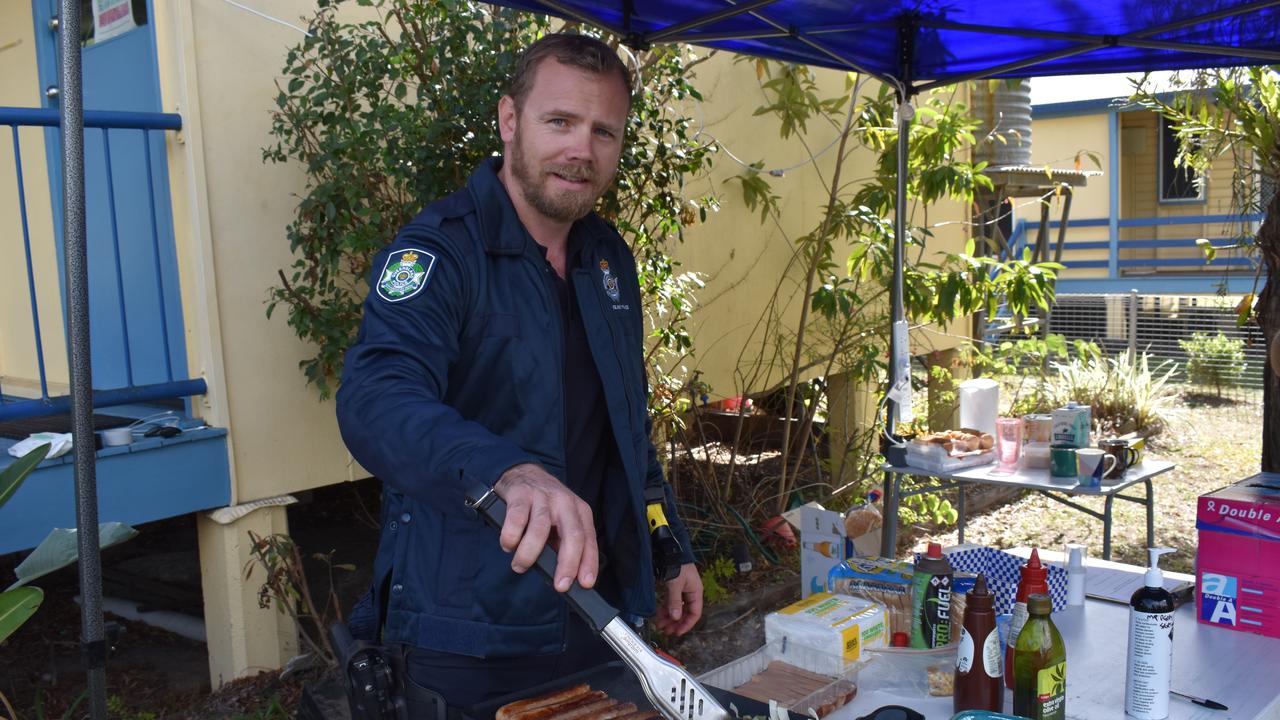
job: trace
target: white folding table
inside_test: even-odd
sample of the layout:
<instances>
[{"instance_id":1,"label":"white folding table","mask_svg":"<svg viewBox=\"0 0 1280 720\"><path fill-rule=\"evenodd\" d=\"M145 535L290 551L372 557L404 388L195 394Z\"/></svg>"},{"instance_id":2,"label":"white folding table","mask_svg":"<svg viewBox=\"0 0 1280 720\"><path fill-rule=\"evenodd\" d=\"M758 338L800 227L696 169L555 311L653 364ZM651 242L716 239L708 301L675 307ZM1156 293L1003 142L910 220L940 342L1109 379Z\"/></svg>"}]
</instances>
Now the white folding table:
<instances>
[{"instance_id":1,"label":"white folding table","mask_svg":"<svg viewBox=\"0 0 1280 720\"><path fill-rule=\"evenodd\" d=\"M1221 702L1229 707L1228 711L1211 710L1171 696L1169 720L1280 720L1280 639L1204 625L1196 623L1194 603L1186 603L1175 613L1172 689ZM1123 720L1128 634L1128 608L1126 604L1090 599L1082 606L1070 607L1051 616L1063 636L1067 660L1066 717L1078 720ZM946 720L952 717L952 697L906 697L885 693L859 682L859 692L851 703L828 716L826 720L854 720L881 706L897 704L915 709L931 720ZM1012 714L1012 694L1005 690L1005 712Z\"/></svg>"},{"instance_id":2,"label":"white folding table","mask_svg":"<svg viewBox=\"0 0 1280 720\"><path fill-rule=\"evenodd\" d=\"M1154 498L1151 478L1174 469L1174 464L1167 461L1147 459L1127 469L1119 479L1104 482L1097 488L1079 486L1074 479L1052 478L1047 469L1025 469L1005 470L993 464L951 472L939 472L911 466L885 465L885 520L882 532L882 547L887 552L896 545L898 503L902 498L928 492L957 489L957 501L959 540L963 544L966 521L965 500L962 485L969 483L1011 486L1035 491L1055 501L1103 521L1103 538L1102 559L1110 560L1111 553L1112 505L1116 498L1144 505L1146 512L1147 546L1154 544ZM1099 512L1068 499L1072 495L1105 497L1104 510ZM936 482L904 491L901 484L905 475L933 478ZM1139 483L1145 485L1145 497L1120 494L1124 490Z\"/></svg>"}]
</instances>

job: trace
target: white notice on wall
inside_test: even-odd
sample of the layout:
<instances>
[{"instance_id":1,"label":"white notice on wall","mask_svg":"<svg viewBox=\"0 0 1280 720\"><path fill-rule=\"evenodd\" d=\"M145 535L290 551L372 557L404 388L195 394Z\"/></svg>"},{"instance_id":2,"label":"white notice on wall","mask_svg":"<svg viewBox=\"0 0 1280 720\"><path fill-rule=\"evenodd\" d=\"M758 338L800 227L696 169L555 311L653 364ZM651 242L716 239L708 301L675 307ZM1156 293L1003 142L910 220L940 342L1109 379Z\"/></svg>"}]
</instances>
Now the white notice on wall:
<instances>
[{"instance_id":1,"label":"white notice on wall","mask_svg":"<svg viewBox=\"0 0 1280 720\"><path fill-rule=\"evenodd\" d=\"M94 18L94 42L101 42L121 34L135 28L136 24L132 12L132 0L93 0Z\"/></svg>"}]
</instances>

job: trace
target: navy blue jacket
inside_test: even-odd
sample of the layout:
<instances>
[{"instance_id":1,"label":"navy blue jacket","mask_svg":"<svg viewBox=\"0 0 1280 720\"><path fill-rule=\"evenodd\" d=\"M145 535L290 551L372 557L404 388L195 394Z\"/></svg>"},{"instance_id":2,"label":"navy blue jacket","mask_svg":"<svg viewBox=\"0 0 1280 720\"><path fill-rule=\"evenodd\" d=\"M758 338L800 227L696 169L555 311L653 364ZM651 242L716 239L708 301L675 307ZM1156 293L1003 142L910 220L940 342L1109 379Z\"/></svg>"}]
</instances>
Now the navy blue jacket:
<instances>
[{"instance_id":1,"label":"navy blue jacket","mask_svg":"<svg viewBox=\"0 0 1280 720\"><path fill-rule=\"evenodd\" d=\"M562 311L543 274L549 271L541 251L522 225L496 173L502 162L494 158L477 168L463 189L426 207L375 259L360 333L347 354L336 404L343 439L357 461L384 482L383 529L374 566L374 601L385 608L383 640L482 657L523 656L562 651L567 606L536 572L515 575L494 531L464 506L463 491L478 482L491 487L508 468L532 461L565 480ZM690 562L688 536L671 510L672 500L649 436L641 306L633 256L614 228L593 213L574 224L571 232L580 251L566 260L566 278L576 296L603 389L616 450L607 469L596 513L600 547L620 585L620 597L611 598L627 614L644 617L655 613L655 587L643 497L646 484L662 483L667 495L667 514Z\"/></svg>"}]
</instances>

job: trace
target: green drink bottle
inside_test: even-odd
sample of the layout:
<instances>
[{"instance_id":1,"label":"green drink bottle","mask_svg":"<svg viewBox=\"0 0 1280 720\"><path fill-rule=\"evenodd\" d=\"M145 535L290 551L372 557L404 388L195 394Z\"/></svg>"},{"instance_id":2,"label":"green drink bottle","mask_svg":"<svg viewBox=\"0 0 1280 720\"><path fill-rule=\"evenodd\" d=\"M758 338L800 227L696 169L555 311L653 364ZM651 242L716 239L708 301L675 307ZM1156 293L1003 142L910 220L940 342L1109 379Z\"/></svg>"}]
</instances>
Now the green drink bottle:
<instances>
[{"instance_id":1,"label":"green drink bottle","mask_svg":"<svg viewBox=\"0 0 1280 720\"><path fill-rule=\"evenodd\" d=\"M953 574L951 565L943 554L939 543L930 542L925 556L916 563L913 578L913 592L911 646L918 648L933 648L948 645L951 640L951 589Z\"/></svg>"},{"instance_id":2,"label":"green drink bottle","mask_svg":"<svg viewBox=\"0 0 1280 720\"><path fill-rule=\"evenodd\" d=\"M1013 713L1034 720L1065 720L1066 653L1062 637L1050 618L1051 602L1048 595L1038 593L1030 595L1027 601L1029 616L1017 638L1014 650L1013 674L1014 678L1013 699Z\"/></svg>"}]
</instances>

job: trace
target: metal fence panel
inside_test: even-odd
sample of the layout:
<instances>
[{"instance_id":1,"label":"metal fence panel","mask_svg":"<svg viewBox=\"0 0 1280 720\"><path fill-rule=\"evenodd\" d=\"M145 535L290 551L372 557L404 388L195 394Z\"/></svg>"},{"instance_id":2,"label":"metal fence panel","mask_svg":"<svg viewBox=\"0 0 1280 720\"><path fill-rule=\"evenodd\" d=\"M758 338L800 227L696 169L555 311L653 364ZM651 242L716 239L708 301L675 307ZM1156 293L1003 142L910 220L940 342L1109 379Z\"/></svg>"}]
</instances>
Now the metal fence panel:
<instances>
[{"instance_id":1,"label":"metal fence panel","mask_svg":"<svg viewBox=\"0 0 1280 720\"><path fill-rule=\"evenodd\" d=\"M1178 366L1174 378L1184 386L1184 392L1224 398L1242 404L1246 410L1260 412L1266 354L1263 334L1255 323L1238 326L1236 309L1240 296L1185 296L1140 294L1135 291L1127 294L1060 294L1047 320L1047 332L1064 335L1068 340L1085 340L1097 343L1110 356L1127 353L1146 353L1154 364L1169 360ZM1212 338L1223 337L1228 350L1238 348L1238 354L1218 353L1189 353L1185 345L1198 333ZM1194 359L1199 372L1189 372Z\"/></svg>"}]
</instances>

